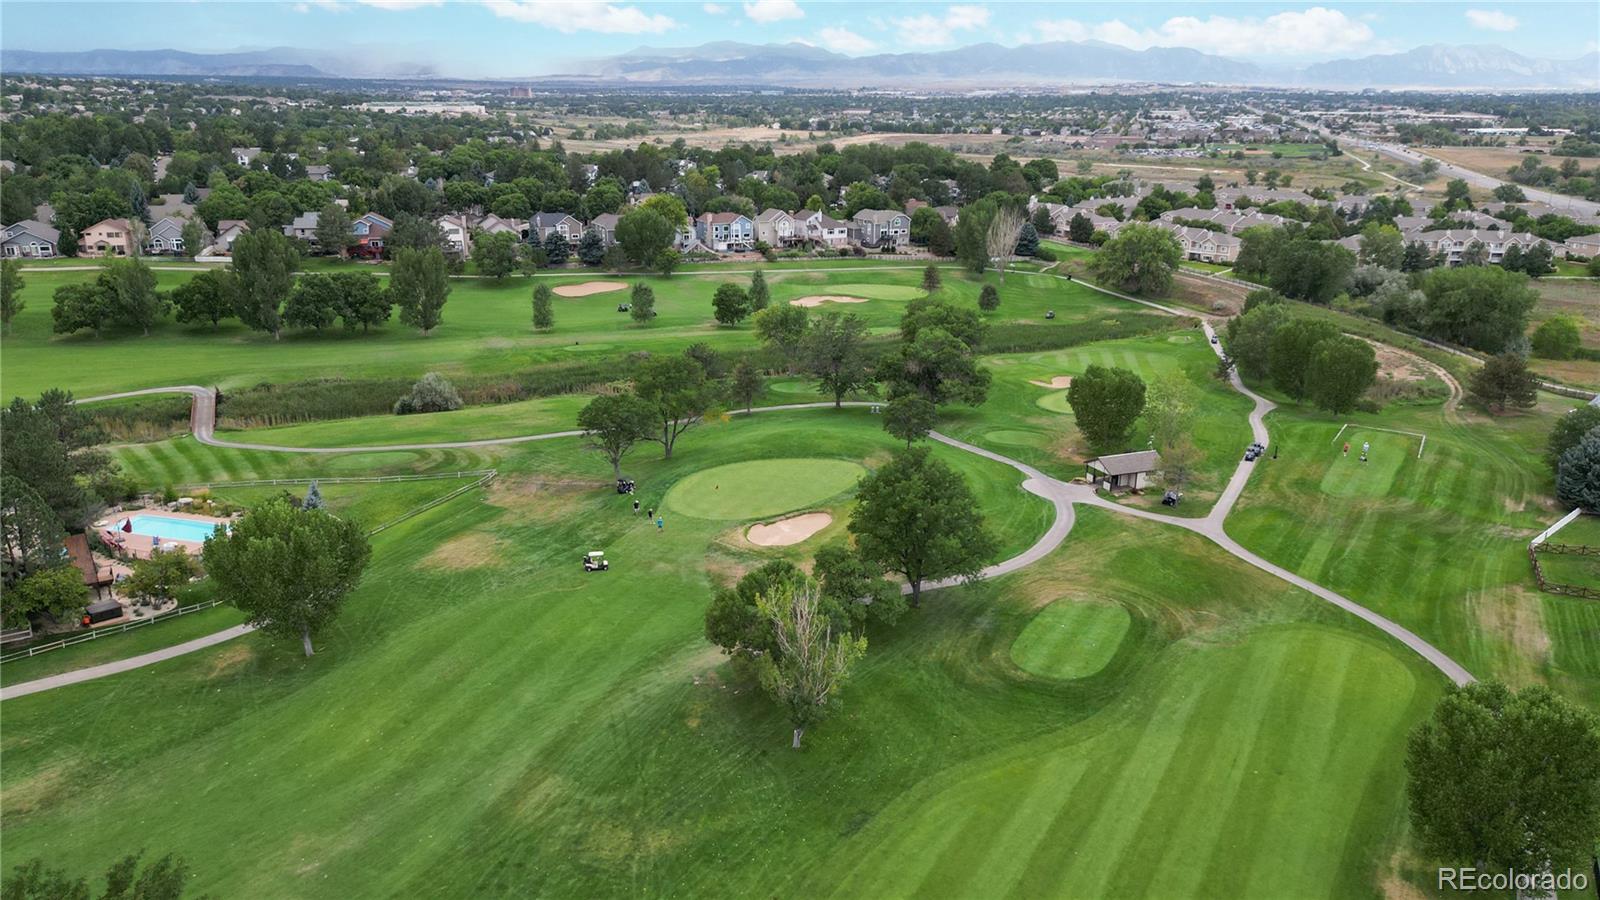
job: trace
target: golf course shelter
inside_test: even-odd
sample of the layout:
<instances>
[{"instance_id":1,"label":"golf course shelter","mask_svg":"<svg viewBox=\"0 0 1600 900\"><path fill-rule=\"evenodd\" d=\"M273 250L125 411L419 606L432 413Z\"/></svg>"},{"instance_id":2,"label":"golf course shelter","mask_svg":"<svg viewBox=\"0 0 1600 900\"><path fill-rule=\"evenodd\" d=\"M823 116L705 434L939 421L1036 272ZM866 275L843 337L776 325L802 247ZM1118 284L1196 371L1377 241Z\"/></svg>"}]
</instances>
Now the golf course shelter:
<instances>
[{"instance_id":1,"label":"golf course shelter","mask_svg":"<svg viewBox=\"0 0 1600 900\"><path fill-rule=\"evenodd\" d=\"M1149 480L1148 476L1160 466L1160 456L1154 449L1098 457L1085 462L1087 480L1096 490L1104 488L1113 492L1143 489Z\"/></svg>"}]
</instances>

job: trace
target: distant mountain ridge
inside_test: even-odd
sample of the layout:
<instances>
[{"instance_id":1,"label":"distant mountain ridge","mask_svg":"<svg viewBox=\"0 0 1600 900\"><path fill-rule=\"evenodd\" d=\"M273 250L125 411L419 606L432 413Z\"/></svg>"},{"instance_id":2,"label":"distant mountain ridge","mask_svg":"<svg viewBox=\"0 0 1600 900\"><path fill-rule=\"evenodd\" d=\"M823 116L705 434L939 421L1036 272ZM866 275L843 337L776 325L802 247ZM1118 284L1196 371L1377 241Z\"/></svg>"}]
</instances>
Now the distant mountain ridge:
<instances>
[{"instance_id":1,"label":"distant mountain ridge","mask_svg":"<svg viewBox=\"0 0 1600 900\"><path fill-rule=\"evenodd\" d=\"M1428 45L1404 52L1328 61L1297 69L1262 65L1185 48L1132 49L1098 41L1048 42L1009 47L987 42L948 50L848 56L804 43L756 44L721 41L691 47L663 48L643 46L619 55L574 61L563 72L540 74L534 78L639 85L730 85L855 88L860 87L1039 87L1139 82L1321 88L1538 89L1600 91L1600 54L1592 52L1573 60L1534 59L1494 45ZM444 78L431 66L376 58L369 54L276 48L212 54L167 50L96 50L73 52L0 50L0 71L64 75L335 78Z\"/></svg>"}]
</instances>

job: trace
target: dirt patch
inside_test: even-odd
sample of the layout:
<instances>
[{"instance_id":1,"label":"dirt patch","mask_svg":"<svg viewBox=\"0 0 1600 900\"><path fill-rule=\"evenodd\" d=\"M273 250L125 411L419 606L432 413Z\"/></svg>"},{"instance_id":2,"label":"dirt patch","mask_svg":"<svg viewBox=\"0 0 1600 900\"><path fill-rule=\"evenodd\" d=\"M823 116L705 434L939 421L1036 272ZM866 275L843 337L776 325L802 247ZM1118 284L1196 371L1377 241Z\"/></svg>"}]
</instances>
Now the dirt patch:
<instances>
[{"instance_id":1,"label":"dirt patch","mask_svg":"<svg viewBox=\"0 0 1600 900\"><path fill-rule=\"evenodd\" d=\"M464 570L488 565L498 560L506 543L494 535L480 532L470 532L454 538L440 545L421 561L423 566L455 570Z\"/></svg>"},{"instance_id":2,"label":"dirt patch","mask_svg":"<svg viewBox=\"0 0 1600 900\"><path fill-rule=\"evenodd\" d=\"M8 816L22 816L50 803L73 786L68 776L70 770L76 769L76 758L45 767L8 787L6 791L6 811Z\"/></svg>"},{"instance_id":3,"label":"dirt patch","mask_svg":"<svg viewBox=\"0 0 1600 900\"><path fill-rule=\"evenodd\" d=\"M1072 376L1054 376L1048 381L1034 380L1030 380L1030 384L1041 387L1053 389L1061 389L1070 387L1073 379Z\"/></svg>"},{"instance_id":4,"label":"dirt patch","mask_svg":"<svg viewBox=\"0 0 1600 900\"><path fill-rule=\"evenodd\" d=\"M841 295L811 295L794 299L789 302L793 305L803 307L816 307L828 302L837 303L866 303L868 299Z\"/></svg>"},{"instance_id":5,"label":"dirt patch","mask_svg":"<svg viewBox=\"0 0 1600 900\"><path fill-rule=\"evenodd\" d=\"M827 513L809 513L782 519L770 524L757 523L747 531L747 538L750 542L759 546L787 546L799 543L811 537L832 523L832 516Z\"/></svg>"},{"instance_id":6,"label":"dirt patch","mask_svg":"<svg viewBox=\"0 0 1600 900\"><path fill-rule=\"evenodd\" d=\"M212 658L210 668L206 675L209 680L233 674L255 659L255 650L248 644L235 641L227 644L225 648Z\"/></svg>"},{"instance_id":7,"label":"dirt patch","mask_svg":"<svg viewBox=\"0 0 1600 900\"><path fill-rule=\"evenodd\" d=\"M1520 586L1511 586L1504 589L1476 595L1469 600L1484 633L1501 636L1514 659L1508 661L1512 670L1504 679L1514 687L1541 682L1540 672L1549 664L1552 644L1543 620L1543 606L1539 592Z\"/></svg>"},{"instance_id":8,"label":"dirt patch","mask_svg":"<svg viewBox=\"0 0 1600 900\"><path fill-rule=\"evenodd\" d=\"M552 292L559 296L573 298L579 298L597 294L622 290L629 287L627 283L611 281L592 281L579 284L556 286Z\"/></svg>"},{"instance_id":9,"label":"dirt patch","mask_svg":"<svg viewBox=\"0 0 1600 900\"><path fill-rule=\"evenodd\" d=\"M586 503L591 493L600 489L612 487L609 482L578 480L547 480L501 476L491 482L486 500L490 504L507 510L507 515L521 522L530 521L541 524L551 523L568 517Z\"/></svg>"},{"instance_id":10,"label":"dirt patch","mask_svg":"<svg viewBox=\"0 0 1600 900\"><path fill-rule=\"evenodd\" d=\"M1378 377L1383 378L1391 378L1397 381L1414 382L1425 380L1426 373L1421 366L1417 365L1418 359L1410 354L1400 351L1389 345L1376 342L1369 342L1374 348L1379 367Z\"/></svg>"}]
</instances>

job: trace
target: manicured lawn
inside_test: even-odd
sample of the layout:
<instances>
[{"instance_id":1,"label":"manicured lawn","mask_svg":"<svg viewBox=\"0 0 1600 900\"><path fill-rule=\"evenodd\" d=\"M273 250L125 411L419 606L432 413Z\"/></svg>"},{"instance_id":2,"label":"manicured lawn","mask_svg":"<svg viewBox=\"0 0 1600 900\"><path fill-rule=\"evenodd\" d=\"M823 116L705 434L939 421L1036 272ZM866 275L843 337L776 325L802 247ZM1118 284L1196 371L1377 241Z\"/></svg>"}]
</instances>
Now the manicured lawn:
<instances>
[{"instance_id":1,"label":"manicured lawn","mask_svg":"<svg viewBox=\"0 0 1600 900\"><path fill-rule=\"evenodd\" d=\"M126 658L181 643L226 629L245 621L245 615L234 607L227 604L174 617L121 633L104 635L94 640L46 652L0 665L0 681L9 685Z\"/></svg>"},{"instance_id":2,"label":"manicured lawn","mask_svg":"<svg viewBox=\"0 0 1600 900\"><path fill-rule=\"evenodd\" d=\"M625 276L615 280L649 283L656 292L658 317L643 328L615 309L626 293L556 299L556 329L538 334L531 329L531 279L454 279L442 326L426 337L394 321L369 333L288 331L279 342L228 320L218 331L163 321L148 336L112 330L103 335L51 335L51 297L57 286L92 279L93 272L28 272L23 293L26 304L0 346L0 371L10 395L32 395L50 387L64 387L80 396L180 383L238 387L322 377L418 376L431 369L450 375L508 373L543 363L619 357L639 351L674 352L697 340L722 348L753 346L757 341L749 323L733 328L718 326L712 318L711 297L719 282L749 283L748 269L707 268L669 278ZM908 299L920 295L921 268L845 262L814 272L776 265L767 270L773 297L778 301L814 294L842 293L871 298L844 308L866 319L875 332L893 331ZM996 321L1039 321L1046 309L1055 309L1061 327L1128 310L1126 304L1086 288L1045 276L1012 276L1003 285L1003 308ZM944 294L958 304L974 304L983 281L954 268L943 270ZM167 291L193 276L192 272L160 272L159 287ZM549 284L580 283L608 276L583 273L539 280Z\"/></svg>"},{"instance_id":3,"label":"manicured lawn","mask_svg":"<svg viewBox=\"0 0 1600 900\"><path fill-rule=\"evenodd\" d=\"M1010 647L1011 658L1022 670L1045 677L1072 679L1090 676L1104 668L1115 655L1129 629L1131 619L1126 609L1119 605L1076 602L1063 598L1044 608L1023 630Z\"/></svg>"},{"instance_id":4,"label":"manicured lawn","mask_svg":"<svg viewBox=\"0 0 1600 900\"><path fill-rule=\"evenodd\" d=\"M746 895L898 894L939 883L975 888L973 863L995 860L986 894L1067 894L1121 882L1136 893L1266 891L1303 896L1370 892L1399 841L1399 742L1439 691L1438 675L1325 606L1175 530L1086 510L1062 551L1018 575L930 595L924 609L869 635L871 650L838 715L810 732L804 753L789 752L786 723L752 681L704 642L701 617L711 584L777 555L728 540L728 522L680 515L658 533L604 484L605 462L563 440L524 445L498 458L504 475L482 498L450 503L378 536L370 574L311 659L260 634L147 669L7 703L0 784L7 796L7 856L97 871L108 847L180 852L196 866L194 889L227 896ZM650 452L637 462L641 500L655 504L687 479L739 463L813 457L879 465L894 444L866 411L846 410L753 417L690 432L669 462ZM1069 681L1028 675L1010 660L1015 641L1067 584L1075 602L1121 605L1129 615L1122 650L1095 674ZM940 446L934 450L964 472L1009 554L1044 531L1047 505L1021 492L1010 468ZM612 571L586 575L576 557L592 547L608 550ZM1239 829L1215 828L1219 808Z\"/></svg>"},{"instance_id":5,"label":"manicured lawn","mask_svg":"<svg viewBox=\"0 0 1600 900\"><path fill-rule=\"evenodd\" d=\"M742 520L774 515L801 509L853 489L857 481L866 472L859 464L845 460L808 458L802 459L781 458L730 464L696 472L678 482L666 496L665 507L669 510L707 520Z\"/></svg>"}]
</instances>

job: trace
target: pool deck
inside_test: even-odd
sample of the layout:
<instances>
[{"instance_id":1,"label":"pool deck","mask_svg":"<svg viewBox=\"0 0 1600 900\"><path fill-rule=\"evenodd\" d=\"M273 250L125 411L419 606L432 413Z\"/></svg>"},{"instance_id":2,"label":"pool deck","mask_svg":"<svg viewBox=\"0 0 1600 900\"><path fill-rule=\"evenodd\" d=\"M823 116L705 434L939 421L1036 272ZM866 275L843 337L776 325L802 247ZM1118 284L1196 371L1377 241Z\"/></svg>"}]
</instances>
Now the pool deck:
<instances>
[{"instance_id":1,"label":"pool deck","mask_svg":"<svg viewBox=\"0 0 1600 900\"><path fill-rule=\"evenodd\" d=\"M121 524L126 520L140 516L152 516L186 520L214 525L229 523L228 519L182 512L169 511L159 508L150 508L123 511L96 521L94 525L95 533L100 534L108 530L114 532L122 549L130 556L141 559L148 558L156 545L154 536L120 531ZM176 547L193 556L198 556L203 548L203 542L161 538L159 546L164 549Z\"/></svg>"}]
</instances>

